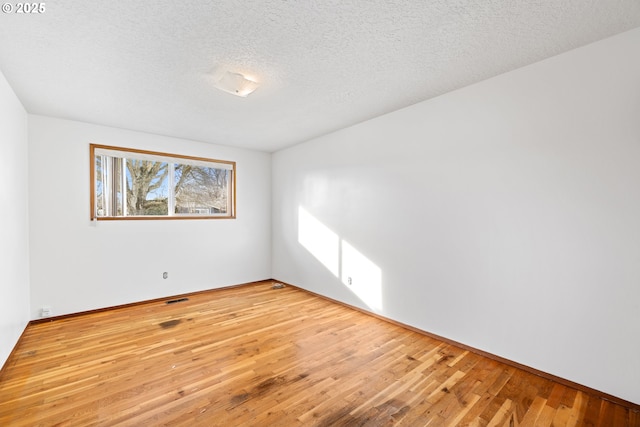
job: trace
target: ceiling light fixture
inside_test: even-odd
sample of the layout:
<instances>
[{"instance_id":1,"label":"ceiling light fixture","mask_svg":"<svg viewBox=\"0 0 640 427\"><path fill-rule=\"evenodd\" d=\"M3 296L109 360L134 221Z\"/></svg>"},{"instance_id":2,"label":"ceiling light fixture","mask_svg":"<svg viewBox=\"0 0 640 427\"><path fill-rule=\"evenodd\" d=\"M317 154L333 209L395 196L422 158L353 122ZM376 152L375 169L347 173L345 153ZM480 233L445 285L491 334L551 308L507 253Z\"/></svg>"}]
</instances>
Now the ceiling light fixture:
<instances>
[{"instance_id":1,"label":"ceiling light fixture","mask_svg":"<svg viewBox=\"0 0 640 427\"><path fill-rule=\"evenodd\" d=\"M257 89L260 84L247 78L243 74L226 71L214 86L223 91L241 97L246 97Z\"/></svg>"}]
</instances>

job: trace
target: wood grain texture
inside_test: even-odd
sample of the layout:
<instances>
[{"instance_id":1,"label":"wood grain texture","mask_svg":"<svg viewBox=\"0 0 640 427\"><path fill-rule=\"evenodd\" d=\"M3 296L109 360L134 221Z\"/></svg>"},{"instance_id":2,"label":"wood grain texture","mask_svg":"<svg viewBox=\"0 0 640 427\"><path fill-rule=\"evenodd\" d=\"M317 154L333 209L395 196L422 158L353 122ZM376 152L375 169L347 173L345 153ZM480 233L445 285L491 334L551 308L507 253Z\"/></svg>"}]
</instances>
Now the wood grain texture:
<instances>
[{"instance_id":1,"label":"wood grain texture","mask_svg":"<svg viewBox=\"0 0 640 427\"><path fill-rule=\"evenodd\" d=\"M365 314L292 287L272 290L270 281L191 295L188 301L168 305L159 301L29 325L0 376L0 426L157 426L501 426L640 426L640 417L636 411Z\"/></svg>"},{"instance_id":2,"label":"wood grain texture","mask_svg":"<svg viewBox=\"0 0 640 427\"><path fill-rule=\"evenodd\" d=\"M477 354L530 373L547 379L554 383L559 383L573 389L598 398L610 401L618 405L632 409L637 412L640 412L640 405L586 386L519 363L467 345L411 326L362 309L328 297L301 288L297 288L327 300L361 312L373 317L377 318L434 339ZM290 286L297 286L288 284Z\"/></svg>"}]
</instances>

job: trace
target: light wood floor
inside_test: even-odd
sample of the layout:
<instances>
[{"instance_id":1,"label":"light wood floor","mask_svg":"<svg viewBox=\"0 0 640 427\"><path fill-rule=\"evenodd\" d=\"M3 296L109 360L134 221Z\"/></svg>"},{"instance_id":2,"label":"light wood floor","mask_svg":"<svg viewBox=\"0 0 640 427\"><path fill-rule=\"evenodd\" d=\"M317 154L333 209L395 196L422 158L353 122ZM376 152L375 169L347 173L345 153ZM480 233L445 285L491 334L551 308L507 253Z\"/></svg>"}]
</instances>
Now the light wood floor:
<instances>
[{"instance_id":1,"label":"light wood floor","mask_svg":"<svg viewBox=\"0 0 640 427\"><path fill-rule=\"evenodd\" d=\"M640 426L640 413L446 344L291 287L274 291L270 282L198 294L187 301L169 305L157 302L29 326L0 377L0 426L80 426L103 425L142 426L482 426Z\"/></svg>"}]
</instances>

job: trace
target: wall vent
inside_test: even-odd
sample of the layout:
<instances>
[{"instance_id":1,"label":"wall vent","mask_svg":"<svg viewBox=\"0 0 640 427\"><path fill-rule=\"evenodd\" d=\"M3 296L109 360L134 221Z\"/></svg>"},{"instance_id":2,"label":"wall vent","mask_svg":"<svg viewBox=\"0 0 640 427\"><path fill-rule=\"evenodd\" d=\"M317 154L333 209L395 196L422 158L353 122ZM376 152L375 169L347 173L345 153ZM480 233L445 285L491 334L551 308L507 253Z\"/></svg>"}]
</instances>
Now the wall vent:
<instances>
[{"instance_id":1,"label":"wall vent","mask_svg":"<svg viewBox=\"0 0 640 427\"><path fill-rule=\"evenodd\" d=\"M166 301L166 304L172 304L186 301L190 300L187 298L181 298L177 299Z\"/></svg>"}]
</instances>

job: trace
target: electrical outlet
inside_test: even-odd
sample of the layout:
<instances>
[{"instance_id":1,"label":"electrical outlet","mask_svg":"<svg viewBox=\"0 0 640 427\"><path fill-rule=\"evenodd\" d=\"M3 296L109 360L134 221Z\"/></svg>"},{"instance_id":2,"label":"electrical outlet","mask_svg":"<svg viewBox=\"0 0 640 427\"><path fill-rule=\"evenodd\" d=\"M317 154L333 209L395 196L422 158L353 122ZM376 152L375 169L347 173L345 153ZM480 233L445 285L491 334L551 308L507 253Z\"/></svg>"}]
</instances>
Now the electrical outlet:
<instances>
[{"instance_id":1,"label":"electrical outlet","mask_svg":"<svg viewBox=\"0 0 640 427\"><path fill-rule=\"evenodd\" d=\"M43 306L41 309L41 316L42 318L51 316L51 307L49 306Z\"/></svg>"},{"instance_id":2,"label":"electrical outlet","mask_svg":"<svg viewBox=\"0 0 640 427\"><path fill-rule=\"evenodd\" d=\"M168 272L163 272L163 276L162 274L163 279L167 279L168 277Z\"/></svg>"},{"instance_id":3,"label":"electrical outlet","mask_svg":"<svg viewBox=\"0 0 640 427\"><path fill-rule=\"evenodd\" d=\"M348 285L352 285L353 283L352 277L348 277L347 281L348 283Z\"/></svg>"}]
</instances>

